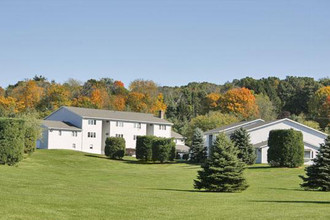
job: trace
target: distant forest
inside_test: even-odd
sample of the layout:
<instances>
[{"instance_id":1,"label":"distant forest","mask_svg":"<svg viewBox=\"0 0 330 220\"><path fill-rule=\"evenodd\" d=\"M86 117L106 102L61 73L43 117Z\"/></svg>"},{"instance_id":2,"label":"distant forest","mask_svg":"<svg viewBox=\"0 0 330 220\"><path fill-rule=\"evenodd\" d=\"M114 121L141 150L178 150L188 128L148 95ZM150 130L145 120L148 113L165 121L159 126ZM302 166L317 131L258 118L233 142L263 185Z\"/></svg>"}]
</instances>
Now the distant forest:
<instances>
[{"instance_id":1,"label":"distant forest","mask_svg":"<svg viewBox=\"0 0 330 220\"><path fill-rule=\"evenodd\" d=\"M32 114L39 119L44 117L62 106L73 106L90 108L140 112L156 114L160 110L164 110L168 120L174 123L174 130L188 137L188 145L194 128L199 126L203 131L238 121L261 118L267 121L287 117L322 131L329 132L330 120L330 78L325 78L318 80L308 77L299 77L289 76L284 79L273 77L254 79L250 77L233 80L222 85L206 82L193 82L181 87L159 86L155 82L148 80L135 80L126 87L121 81L108 78L103 78L99 80L91 79L85 82L69 78L65 83L58 83L54 81L48 81L44 76L35 76L34 78L18 82L14 85L10 85L6 88L0 88L0 117L18 117L23 114Z\"/></svg>"}]
</instances>

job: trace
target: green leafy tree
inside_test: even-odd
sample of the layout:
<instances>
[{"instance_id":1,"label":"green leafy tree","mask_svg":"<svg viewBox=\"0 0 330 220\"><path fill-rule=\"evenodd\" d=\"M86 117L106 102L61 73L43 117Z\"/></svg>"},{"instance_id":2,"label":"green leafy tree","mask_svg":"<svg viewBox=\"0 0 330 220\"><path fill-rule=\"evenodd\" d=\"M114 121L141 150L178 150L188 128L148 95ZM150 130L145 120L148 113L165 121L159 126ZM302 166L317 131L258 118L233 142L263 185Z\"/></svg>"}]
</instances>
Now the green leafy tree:
<instances>
[{"instance_id":1,"label":"green leafy tree","mask_svg":"<svg viewBox=\"0 0 330 220\"><path fill-rule=\"evenodd\" d=\"M206 148L204 145L203 131L201 129L197 128L195 128L193 137L192 142L192 144L190 149L191 153L191 162L196 163L201 163L205 161L206 157Z\"/></svg>"},{"instance_id":2,"label":"green leafy tree","mask_svg":"<svg viewBox=\"0 0 330 220\"><path fill-rule=\"evenodd\" d=\"M307 177L305 177L301 175L300 178L302 178L304 182L300 186L307 190L309 189L314 190L326 191L330 191L330 136L328 136L325 141L325 143L320 145L320 148L319 152L316 157L313 161L314 163L310 166L305 168L306 173Z\"/></svg>"},{"instance_id":3,"label":"green leafy tree","mask_svg":"<svg viewBox=\"0 0 330 220\"><path fill-rule=\"evenodd\" d=\"M243 175L243 172L245 167L244 163L240 161L237 157L237 150L234 146L232 142L223 134L219 134L216 139L213 145L211 150L210 157L202 166L202 170L198 171L198 175L197 180L194 180L194 187L199 190L204 189L207 191L220 192L237 192L245 190L248 186L246 180Z\"/></svg>"},{"instance_id":4,"label":"green leafy tree","mask_svg":"<svg viewBox=\"0 0 330 220\"><path fill-rule=\"evenodd\" d=\"M248 132L243 128L239 128L241 129L238 129L231 134L230 138L233 142L235 146L238 150L238 158L248 165L251 165L255 163L256 159L256 155L254 147L251 143L250 140L250 136Z\"/></svg>"}]
</instances>

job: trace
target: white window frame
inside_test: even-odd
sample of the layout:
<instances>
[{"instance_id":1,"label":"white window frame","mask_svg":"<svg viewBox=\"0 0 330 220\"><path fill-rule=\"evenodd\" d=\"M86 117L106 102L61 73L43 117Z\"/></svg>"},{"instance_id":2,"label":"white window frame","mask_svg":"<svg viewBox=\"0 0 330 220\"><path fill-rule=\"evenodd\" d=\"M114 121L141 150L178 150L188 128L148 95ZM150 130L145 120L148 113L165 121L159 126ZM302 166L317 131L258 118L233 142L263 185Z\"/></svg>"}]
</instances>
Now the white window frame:
<instances>
[{"instance_id":1,"label":"white window frame","mask_svg":"<svg viewBox=\"0 0 330 220\"><path fill-rule=\"evenodd\" d=\"M63 131L59 130L59 136L62 136L62 132Z\"/></svg>"},{"instance_id":2,"label":"white window frame","mask_svg":"<svg viewBox=\"0 0 330 220\"><path fill-rule=\"evenodd\" d=\"M89 119L88 121L88 125L96 125L96 120L94 119Z\"/></svg>"},{"instance_id":3,"label":"white window frame","mask_svg":"<svg viewBox=\"0 0 330 220\"><path fill-rule=\"evenodd\" d=\"M142 126L141 123L134 123L134 128L141 129Z\"/></svg>"},{"instance_id":4,"label":"white window frame","mask_svg":"<svg viewBox=\"0 0 330 220\"><path fill-rule=\"evenodd\" d=\"M123 138L123 134L116 134L116 137L120 137Z\"/></svg>"},{"instance_id":5,"label":"white window frame","mask_svg":"<svg viewBox=\"0 0 330 220\"><path fill-rule=\"evenodd\" d=\"M166 125L159 125L159 130L166 130Z\"/></svg>"}]
</instances>

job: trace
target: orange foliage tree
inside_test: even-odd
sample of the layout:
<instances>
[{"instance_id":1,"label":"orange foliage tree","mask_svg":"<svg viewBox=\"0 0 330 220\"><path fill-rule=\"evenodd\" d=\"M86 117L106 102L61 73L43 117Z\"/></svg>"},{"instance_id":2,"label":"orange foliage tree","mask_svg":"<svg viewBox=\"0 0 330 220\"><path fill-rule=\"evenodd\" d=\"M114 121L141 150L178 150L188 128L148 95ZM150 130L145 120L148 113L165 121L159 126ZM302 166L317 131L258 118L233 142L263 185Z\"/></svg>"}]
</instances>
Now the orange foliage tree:
<instances>
[{"instance_id":1,"label":"orange foliage tree","mask_svg":"<svg viewBox=\"0 0 330 220\"><path fill-rule=\"evenodd\" d=\"M72 102L72 106L78 107L89 108L97 108L94 103L93 103L89 97L85 96L81 96L77 98L74 98Z\"/></svg>"},{"instance_id":2,"label":"orange foliage tree","mask_svg":"<svg viewBox=\"0 0 330 220\"><path fill-rule=\"evenodd\" d=\"M240 116L246 119L251 118L257 117L258 115L258 106L257 106L255 97L251 91L249 89L245 88L235 88L226 92L220 99L220 107L223 112L229 113L233 113L238 116Z\"/></svg>"},{"instance_id":3,"label":"orange foliage tree","mask_svg":"<svg viewBox=\"0 0 330 220\"><path fill-rule=\"evenodd\" d=\"M124 96L120 95L115 95L117 96L113 96L112 102L113 108L114 110L121 111L125 110L126 106L126 98Z\"/></svg>"},{"instance_id":4,"label":"orange foliage tree","mask_svg":"<svg viewBox=\"0 0 330 220\"><path fill-rule=\"evenodd\" d=\"M70 95L70 91L65 86L58 84L53 83L47 90L44 98L41 103L41 105L44 111L45 110L52 111L57 109L62 106L70 106L71 104Z\"/></svg>"},{"instance_id":5,"label":"orange foliage tree","mask_svg":"<svg viewBox=\"0 0 330 220\"><path fill-rule=\"evenodd\" d=\"M167 107L167 106L164 102L163 94L161 93L159 93L157 99L154 103L151 109L151 112L154 113L158 112L160 110L165 111Z\"/></svg>"},{"instance_id":6,"label":"orange foliage tree","mask_svg":"<svg viewBox=\"0 0 330 220\"><path fill-rule=\"evenodd\" d=\"M108 108L110 103L110 99L109 95L106 90L105 88L94 88L92 92L91 93L90 98L92 103L98 108Z\"/></svg>"},{"instance_id":7,"label":"orange foliage tree","mask_svg":"<svg viewBox=\"0 0 330 220\"><path fill-rule=\"evenodd\" d=\"M44 93L44 89L43 88L38 86L36 82L33 80L29 80L19 85L15 88L13 90L11 96L24 103L25 108L27 108L31 109L36 107L39 103Z\"/></svg>"}]
</instances>

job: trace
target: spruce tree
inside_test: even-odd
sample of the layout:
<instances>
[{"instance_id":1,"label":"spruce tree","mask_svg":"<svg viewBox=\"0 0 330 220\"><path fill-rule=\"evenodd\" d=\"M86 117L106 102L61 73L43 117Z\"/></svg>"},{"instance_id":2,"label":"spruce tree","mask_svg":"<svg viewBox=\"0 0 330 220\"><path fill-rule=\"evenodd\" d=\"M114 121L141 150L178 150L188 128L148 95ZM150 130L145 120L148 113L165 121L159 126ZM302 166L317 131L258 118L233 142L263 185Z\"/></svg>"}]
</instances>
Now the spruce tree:
<instances>
[{"instance_id":1,"label":"spruce tree","mask_svg":"<svg viewBox=\"0 0 330 220\"><path fill-rule=\"evenodd\" d=\"M192 142L191 151L191 162L196 163L201 163L205 162L206 158L206 148L204 145L203 131L201 129L197 128L194 131Z\"/></svg>"},{"instance_id":2,"label":"spruce tree","mask_svg":"<svg viewBox=\"0 0 330 220\"><path fill-rule=\"evenodd\" d=\"M202 166L202 170L198 171L198 175L197 180L194 180L194 187L199 190L204 189L207 191L220 192L237 192L245 190L248 186L245 179L243 175L245 164L237 158L237 150L234 146L232 142L223 134L219 134L213 144L211 149L210 156Z\"/></svg>"},{"instance_id":3,"label":"spruce tree","mask_svg":"<svg viewBox=\"0 0 330 220\"><path fill-rule=\"evenodd\" d=\"M301 184L301 187L307 190L309 190L330 191L330 136L329 136L325 139L325 143L320 145L320 149L318 154L317 155L313 160L314 163L310 166L305 168L306 173L307 177L305 177L301 175L300 178L302 178L304 182L304 183Z\"/></svg>"},{"instance_id":4,"label":"spruce tree","mask_svg":"<svg viewBox=\"0 0 330 220\"><path fill-rule=\"evenodd\" d=\"M238 158L248 165L252 165L255 163L256 159L256 155L254 147L251 143L250 140L250 136L248 132L244 128L240 128L240 129L235 130L231 135L230 137L233 142L235 146L238 150Z\"/></svg>"}]
</instances>

